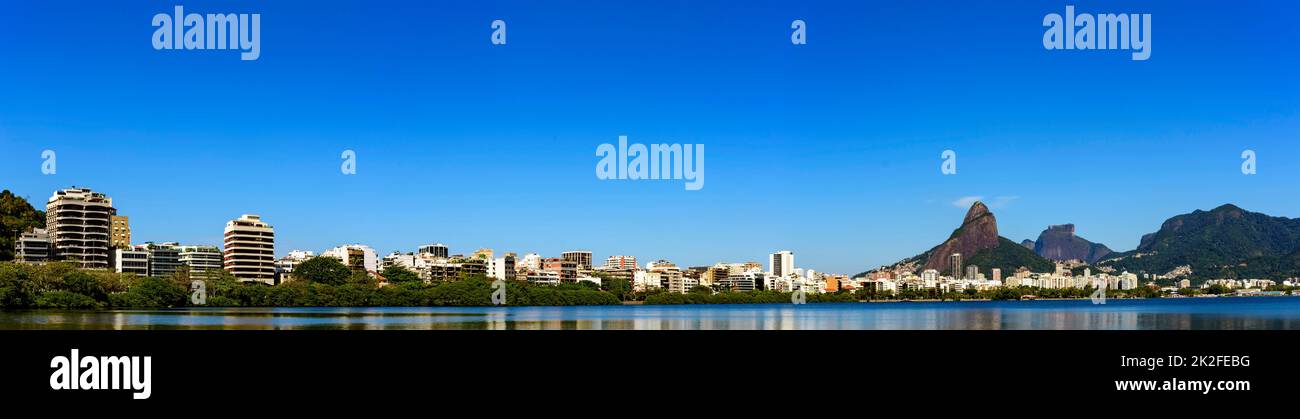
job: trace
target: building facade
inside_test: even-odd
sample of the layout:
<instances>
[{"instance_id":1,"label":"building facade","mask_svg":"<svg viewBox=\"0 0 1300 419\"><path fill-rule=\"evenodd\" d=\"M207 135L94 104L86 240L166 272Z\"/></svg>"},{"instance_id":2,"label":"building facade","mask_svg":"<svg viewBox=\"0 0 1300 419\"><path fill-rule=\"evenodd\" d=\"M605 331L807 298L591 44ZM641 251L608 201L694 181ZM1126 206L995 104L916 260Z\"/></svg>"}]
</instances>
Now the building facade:
<instances>
[{"instance_id":1,"label":"building facade","mask_svg":"<svg viewBox=\"0 0 1300 419\"><path fill-rule=\"evenodd\" d=\"M784 278L792 274L794 268L793 253L789 251L780 251L770 255L769 266L769 272L776 276Z\"/></svg>"},{"instance_id":2,"label":"building facade","mask_svg":"<svg viewBox=\"0 0 1300 419\"><path fill-rule=\"evenodd\" d=\"M624 255L616 255L614 256L609 256L606 260L604 267L607 269L637 269L637 262L636 257Z\"/></svg>"},{"instance_id":3,"label":"building facade","mask_svg":"<svg viewBox=\"0 0 1300 419\"><path fill-rule=\"evenodd\" d=\"M449 254L447 246L443 244L439 243L438 244L424 245L419 247L418 252L424 254L424 253L431 254L436 257L447 258Z\"/></svg>"},{"instance_id":4,"label":"building facade","mask_svg":"<svg viewBox=\"0 0 1300 419\"><path fill-rule=\"evenodd\" d=\"M95 192L88 188L72 188L56 191L46 203L46 228L51 240L54 258L71 261L86 269L109 269L111 264L110 245L111 218L115 213L111 198L102 193Z\"/></svg>"},{"instance_id":5,"label":"building facade","mask_svg":"<svg viewBox=\"0 0 1300 419\"><path fill-rule=\"evenodd\" d=\"M187 245L178 247L179 257L180 264L189 270L190 279L209 279L214 278L213 272L223 269L223 255L219 248L212 246Z\"/></svg>"},{"instance_id":6,"label":"building facade","mask_svg":"<svg viewBox=\"0 0 1300 419\"><path fill-rule=\"evenodd\" d=\"M169 243L157 244L151 242L134 247L134 249L147 252L149 263L149 276L168 278L176 273L182 265L180 261L180 253L179 246L175 243Z\"/></svg>"},{"instance_id":7,"label":"building facade","mask_svg":"<svg viewBox=\"0 0 1300 419\"><path fill-rule=\"evenodd\" d=\"M52 260L53 254L49 235L46 229L34 228L22 234L15 243L15 257L18 262L31 263L42 263Z\"/></svg>"},{"instance_id":8,"label":"building facade","mask_svg":"<svg viewBox=\"0 0 1300 419\"><path fill-rule=\"evenodd\" d=\"M272 226L262 221L260 216L246 214L227 223L224 232L224 252L223 263L224 269L232 274L241 281L258 282L274 285L276 275L274 249L274 230Z\"/></svg>"},{"instance_id":9,"label":"building facade","mask_svg":"<svg viewBox=\"0 0 1300 419\"><path fill-rule=\"evenodd\" d=\"M331 257L340 260L343 264L356 271L375 272L379 271L379 262L377 254L371 247L364 245L352 244L337 247L321 253L322 257Z\"/></svg>"},{"instance_id":10,"label":"building facade","mask_svg":"<svg viewBox=\"0 0 1300 419\"><path fill-rule=\"evenodd\" d=\"M575 251L567 251L562 253L562 259L574 262L579 271L587 272L592 269L592 252L583 250L579 250Z\"/></svg>"},{"instance_id":11,"label":"building facade","mask_svg":"<svg viewBox=\"0 0 1300 419\"><path fill-rule=\"evenodd\" d=\"M142 276L149 276L149 252L146 250L115 248L112 253L112 262L114 271L121 273L130 273Z\"/></svg>"},{"instance_id":12,"label":"building facade","mask_svg":"<svg viewBox=\"0 0 1300 419\"><path fill-rule=\"evenodd\" d=\"M132 246L130 225L128 216L122 215L115 215L111 217L111 234L110 245L115 248L129 248Z\"/></svg>"}]
</instances>

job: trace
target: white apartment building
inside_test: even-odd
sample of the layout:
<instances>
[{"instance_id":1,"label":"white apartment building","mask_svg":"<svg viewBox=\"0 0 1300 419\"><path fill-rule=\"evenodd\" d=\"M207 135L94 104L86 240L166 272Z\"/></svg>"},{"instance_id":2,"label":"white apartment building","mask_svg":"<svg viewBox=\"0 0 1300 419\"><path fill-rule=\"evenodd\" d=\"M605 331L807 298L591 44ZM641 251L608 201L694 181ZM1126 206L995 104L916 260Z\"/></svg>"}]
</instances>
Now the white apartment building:
<instances>
[{"instance_id":1,"label":"white apartment building","mask_svg":"<svg viewBox=\"0 0 1300 419\"><path fill-rule=\"evenodd\" d=\"M794 256L792 252L788 251L780 251L770 255L769 262L769 273L783 278L791 275L794 271Z\"/></svg>"},{"instance_id":2,"label":"white apartment building","mask_svg":"<svg viewBox=\"0 0 1300 419\"><path fill-rule=\"evenodd\" d=\"M150 276L149 261L149 251L140 249L119 249L114 249L111 257L114 271L121 273L130 273L142 276Z\"/></svg>"},{"instance_id":3,"label":"white apartment building","mask_svg":"<svg viewBox=\"0 0 1300 419\"><path fill-rule=\"evenodd\" d=\"M274 286L276 275L274 249L274 230L272 226L262 221L260 216L246 214L227 223L224 232L224 269L243 282L260 282Z\"/></svg>"},{"instance_id":4,"label":"white apartment building","mask_svg":"<svg viewBox=\"0 0 1300 419\"><path fill-rule=\"evenodd\" d=\"M637 260L634 256L620 255L613 255L615 256L610 256L606 259L604 267L607 269L637 269Z\"/></svg>"},{"instance_id":5,"label":"white apartment building","mask_svg":"<svg viewBox=\"0 0 1300 419\"><path fill-rule=\"evenodd\" d=\"M51 239L46 229L38 228L33 228L29 231L22 234L15 243L15 257L18 262L31 263L40 263L49 261L53 259L53 250L51 246Z\"/></svg>"},{"instance_id":6,"label":"white apartment building","mask_svg":"<svg viewBox=\"0 0 1300 419\"><path fill-rule=\"evenodd\" d=\"M59 259L71 261L86 269L109 269L111 264L110 239L111 217L116 214L111 198L102 193L95 192L88 188L71 188L57 191L47 200L46 211L46 229L50 237L55 257Z\"/></svg>"},{"instance_id":7,"label":"white apartment building","mask_svg":"<svg viewBox=\"0 0 1300 419\"><path fill-rule=\"evenodd\" d=\"M513 253L509 253L502 257L488 260L487 275L492 278L506 280L515 280L517 274L515 257Z\"/></svg>"},{"instance_id":8,"label":"white apartment building","mask_svg":"<svg viewBox=\"0 0 1300 419\"><path fill-rule=\"evenodd\" d=\"M546 285L558 285L561 279L559 272L551 271L539 271L530 271L527 277L527 280L532 283Z\"/></svg>"},{"instance_id":9,"label":"white apartment building","mask_svg":"<svg viewBox=\"0 0 1300 419\"><path fill-rule=\"evenodd\" d=\"M632 284L634 291L641 292L661 288L663 283L663 275L661 272L653 271L638 270L634 272Z\"/></svg>"},{"instance_id":10,"label":"white apartment building","mask_svg":"<svg viewBox=\"0 0 1300 419\"><path fill-rule=\"evenodd\" d=\"M314 257L315 253L311 251L293 250L286 256L275 261L276 277L276 283L282 283L292 280L292 273L298 265Z\"/></svg>"},{"instance_id":11,"label":"white apartment building","mask_svg":"<svg viewBox=\"0 0 1300 419\"><path fill-rule=\"evenodd\" d=\"M518 266L518 269L532 271L542 271L543 259L538 253L527 253L521 260Z\"/></svg>"},{"instance_id":12,"label":"white apartment building","mask_svg":"<svg viewBox=\"0 0 1300 419\"><path fill-rule=\"evenodd\" d=\"M209 272L223 269L223 256L221 250L215 246L185 245L178 247L179 255L179 262L184 266L188 267L191 279L206 279L211 277Z\"/></svg>"},{"instance_id":13,"label":"white apartment building","mask_svg":"<svg viewBox=\"0 0 1300 419\"><path fill-rule=\"evenodd\" d=\"M367 272L377 272L379 269L378 257L376 252L369 246L357 244L350 244L336 247L325 251L321 253L321 257L331 257L339 260L345 265L355 269L361 269Z\"/></svg>"}]
</instances>

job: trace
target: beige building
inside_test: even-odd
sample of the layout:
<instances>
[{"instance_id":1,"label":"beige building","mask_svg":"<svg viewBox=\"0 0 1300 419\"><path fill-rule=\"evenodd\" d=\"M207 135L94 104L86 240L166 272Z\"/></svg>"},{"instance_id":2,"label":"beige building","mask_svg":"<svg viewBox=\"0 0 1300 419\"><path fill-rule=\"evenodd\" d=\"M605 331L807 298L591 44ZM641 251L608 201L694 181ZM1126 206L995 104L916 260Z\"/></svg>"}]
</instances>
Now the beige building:
<instances>
[{"instance_id":1,"label":"beige building","mask_svg":"<svg viewBox=\"0 0 1300 419\"><path fill-rule=\"evenodd\" d=\"M111 233L110 246L114 248L129 248L132 246L130 225L128 216L115 215L111 217Z\"/></svg>"},{"instance_id":2,"label":"beige building","mask_svg":"<svg viewBox=\"0 0 1300 419\"><path fill-rule=\"evenodd\" d=\"M272 226L262 221L259 215L246 215L228 222L224 231L224 268L240 280L261 282L271 285L275 284L274 230Z\"/></svg>"},{"instance_id":3,"label":"beige building","mask_svg":"<svg viewBox=\"0 0 1300 419\"><path fill-rule=\"evenodd\" d=\"M71 188L57 191L47 200L46 213L47 230L50 237L55 257L64 260L72 261L87 269L110 269L110 229L111 219L115 212L111 198L102 193L94 192L88 188Z\"/></svg>"},{"instance_id":4,"label":"beige building","mask_svg":"<svg viewBox=\"0 0 1300 419\"><path fill-rule=\"evenodd\" d=\"M575 262L577 271L588 271L592 270L592 252L583 250L578 250L576 251L567 251L562 253L562 259L568 261Z\"/></svg>"}]
</instances>

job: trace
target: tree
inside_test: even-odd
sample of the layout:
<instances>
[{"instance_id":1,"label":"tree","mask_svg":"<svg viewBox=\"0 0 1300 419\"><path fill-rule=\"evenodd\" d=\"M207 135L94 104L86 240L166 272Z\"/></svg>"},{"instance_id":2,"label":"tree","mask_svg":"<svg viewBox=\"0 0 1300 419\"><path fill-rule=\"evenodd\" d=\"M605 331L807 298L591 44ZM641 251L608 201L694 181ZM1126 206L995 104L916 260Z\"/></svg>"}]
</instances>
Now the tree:
<instances>
[{"instance_id":1,"label":"tree","mask_svg":"<svg viewBox=\"0 0 1300 419\"><path fill-rule=\"evenodd\" d=\"M318 256L307 260L295 267L293 271L294 276L303 280L330 285L341 285L346 283L348 279L352 274L352 270L343 264L337 259L329 257L322 257Z\"/></svg>"},{"instance_id":2,"label":"tree","mask_svg":"<svg viewBox=\"0 0 1300 419\"><path fill-rule=\"evenodd\" d=\"M45 218L44 212L37 210L29 204L27 200L12 193L8 190L2 190L0 194L0 261L14 260L15 256L15 239L30 228L44 228Z\"/></svg>"},{"instance_id":3,"label":"tree","mask_svg":"<svg viewBox=\"0 0 1300 419\"><path fill-rule=\"evenodd\" d=\"M421 281L420 277L414 272L401 266L391 266L384 269L380 274L391 284L395 284Z\"/></svg>"},{"instance_id":4,"label":"tree","mask_svg":"<svg viewBox=\"0 0 1300 419\"><path fill-rule=\"evenodd\" d=\"M84 296L89 297L95 300L103 301L107 301L107 293L99 280L84 272L77 271L72 273L64 279L64 287L66 291Z\"/></svg>"},{"instance_id":5,"label":"tree","mask_svg":"<svg viewBox=\"0 0 1300 419\"><path fill-rule=\"evenodd\" d=\"M689 293L698 294L712 294L713 290L710 287L702 285L696 285L690 288Z\"/></svg>"},{"instance_id":6,"label":"tree","mask_svg":"<svg viewBox=\"0 0 1300 419\"><path fill-rule=\"evenodd\" d=\"M118 294L112 294L109 299L113 306L120 307L178 307L186 304L189 296L187 290L169 279L153 277L148 277L142 279L127 292Z\"/></svg>"},{"instance_id":7,"label":"tree","mask_svg":"<svg viewBox=\"0 0 1300 419\"><path fill-rule=\"evenodd\" d=\"M1206 294L1225 294L1231 292L1231 290L1222 284L1216 284L1218 283L1212 285L1205 289Z\"/></svg>"},{"instance_id":8,"label":"tree","mask_svg":"<svg viewBox=\"0 0 1300 419\"><path fill-rule=\"evenodd\" d=\"M631 283L627 280L622 278L617 278L610 276L602 276L601 289L610 293L622 300L626 300L628 296L632 293Z\"/></svg>"}]
</instances>

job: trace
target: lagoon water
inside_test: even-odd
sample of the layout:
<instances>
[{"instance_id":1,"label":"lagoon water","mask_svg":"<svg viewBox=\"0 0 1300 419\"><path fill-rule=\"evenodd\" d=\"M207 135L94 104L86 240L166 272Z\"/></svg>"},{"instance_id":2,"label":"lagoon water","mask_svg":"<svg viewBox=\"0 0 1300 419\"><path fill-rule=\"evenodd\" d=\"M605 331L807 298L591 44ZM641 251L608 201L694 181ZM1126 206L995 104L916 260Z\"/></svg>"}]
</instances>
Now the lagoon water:
<instances>
[{"instance_id":1,"label":"lagoon water","mask_svg":"<svg viewBox=\"0 0 1300 419\"><path fill-rule=\"evenodd\" d=\"M779 330L821 329L1018 330L1185 330L1300 329L1300 297L1257 297L1249 298L1175 298L1140 300L1110 300L1099 306L1087 300L1045 301L913 302L872 303L723 305L534 307L394 307L372 308L200 308L153 310L53 311L0 311L0 329L243 329L266 330L293 329L457 329L528 330L565 329L598 330Z\"/></svg>"}]
</instances>

